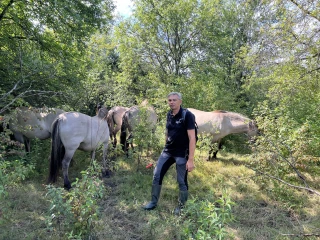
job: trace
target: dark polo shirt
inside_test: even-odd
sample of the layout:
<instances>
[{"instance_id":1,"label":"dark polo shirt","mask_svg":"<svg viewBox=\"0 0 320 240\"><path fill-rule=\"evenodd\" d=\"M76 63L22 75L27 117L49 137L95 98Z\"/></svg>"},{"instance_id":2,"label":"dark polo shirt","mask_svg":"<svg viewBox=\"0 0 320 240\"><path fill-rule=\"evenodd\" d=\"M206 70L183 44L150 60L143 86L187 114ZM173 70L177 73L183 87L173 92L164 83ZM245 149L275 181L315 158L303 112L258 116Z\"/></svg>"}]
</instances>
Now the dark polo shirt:
<instances>
[{"instance_id":1,"label":"dark polo shirt","mask_svg":"<svg viewBox=\"0 0 320 240\"><path fill-rule=\"evenodd\" d=\"M182 113L182 109L180 106L180 109L178 113L174 116L172 115L172 111L169 111L167 115L167 122L166 127L168 134L168 138L165 146L164 151L176 157L185 157L188 153L189 144L189 140L187 132L187 130L195 129L195 121L194 116L190 111L186 111L185 122L183 122Z\"/></svg>"}]
</instances>

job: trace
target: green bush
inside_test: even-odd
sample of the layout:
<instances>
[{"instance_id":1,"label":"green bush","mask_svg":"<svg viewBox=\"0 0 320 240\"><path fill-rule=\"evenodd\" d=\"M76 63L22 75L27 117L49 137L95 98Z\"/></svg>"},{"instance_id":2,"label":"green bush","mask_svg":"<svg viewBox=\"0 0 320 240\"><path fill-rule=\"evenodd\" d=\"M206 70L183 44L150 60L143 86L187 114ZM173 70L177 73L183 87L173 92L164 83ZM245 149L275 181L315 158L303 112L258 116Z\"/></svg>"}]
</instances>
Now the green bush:
<instances>
[{"instance_id":1,"label":"green bush","mask_svg":"<svg viewBox=\"0 0 320 240\"><path fill-rule=\"evenodd\" d=\"M82 178L77 180L72 184L72 188L69 192L61 188L56 188L51 185L47 185L47 197L50 203L50 207L46 221L48 229L52 232L57 232L61 235L63 235L73 239L83 239L84 236L92 236L94 233L94 226L98 223L99 207L99 201L103 196L105 191L103 183L99 178L100 177L97 170L99 168L97 163L93 160L93 165L89 167L86 171L81 172Z\"/></svg>"},{"instance_id":2,"label":"green bush","mask_svg":"<svg viewBox=\"0 0 320 240\"><path fill-rule=\"evenodd\" d=\"M25 164L24 159L16 159L18 160L11 161L1 160L0 163L0 199L1 199L7 195L7 193L6 189L9 187L15 186L16 185L27 178L33 172L34 166L33 164Z\"/></svg>"},{"instance_id":3,"label":"green bush","mask_svg":"<svg viewBox=\"0 0 320 240\"><path fill-rule=\"evenodd\" d=\"M208 199L204 200L198 200L197 198L190 200L185 208L183 209L182 214L183 223L182 226L182 239L195 239L199 240L212 239L224 239L229 235L226 229L226 225L234 220L232 213L232 206L235 204L226 193L224 193L220 198L213 202L209 201Z\"/></svg>"}]
</instances>

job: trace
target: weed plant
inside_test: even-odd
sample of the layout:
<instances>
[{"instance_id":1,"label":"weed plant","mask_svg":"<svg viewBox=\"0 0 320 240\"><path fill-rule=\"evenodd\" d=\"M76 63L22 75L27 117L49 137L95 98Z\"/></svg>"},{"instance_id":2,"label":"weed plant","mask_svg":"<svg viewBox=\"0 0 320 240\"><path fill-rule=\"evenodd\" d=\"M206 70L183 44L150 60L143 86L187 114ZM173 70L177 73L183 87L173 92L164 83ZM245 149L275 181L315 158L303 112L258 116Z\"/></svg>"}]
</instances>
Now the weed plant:
<instances>
[{"instance_id":1,"label":"weed plant","mask_svg":"<svg viewBox=\"0 0 320 240\"><path fill-rule=\"evenodd\" d=\"M227 224L233 221L234 217L232 214L232 207L235 203L231 200L229 195L225 191L222 196L218 199L213 202L207 199L203 200L200 200L196 198L190 200L187 205L182 211L182 223L181 225L182 239L197 239L201 240L212 239L220 239L218 240L229 238L231 237L226 228Z\"/></svg>"},{"instance_id":2,"label":"weed plant","mask_svg":"<svg viewBox=\"0 0 320 240\"><path fill-rule=\"evenodd\" d=\"M99 200L103 197L105 190L102 181L98 178L100 177L97 170L99 168L97 163L93 161L91 166L86 170L81 172L82 178L75 181L72 185L71 191L67 191L61 188L58 188L48 185L47 190L47 197L50 203L50 207L46 221L49 232L54 232L59 235L66 236L70 239L82 239L86 237L94 235L94 228L99 218Z\"/></svg>"}]
</instances>

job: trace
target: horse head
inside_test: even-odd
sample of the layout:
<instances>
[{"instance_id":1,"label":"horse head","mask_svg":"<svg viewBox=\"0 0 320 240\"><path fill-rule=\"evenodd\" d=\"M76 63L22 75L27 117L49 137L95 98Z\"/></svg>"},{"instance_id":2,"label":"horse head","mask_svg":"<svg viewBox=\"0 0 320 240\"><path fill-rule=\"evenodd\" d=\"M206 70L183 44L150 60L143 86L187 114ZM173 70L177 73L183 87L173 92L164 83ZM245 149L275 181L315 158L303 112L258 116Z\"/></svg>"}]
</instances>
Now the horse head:
<instances>
[{"instance_id":1,"label":"horse head","mask_svg":"<svg viewBox=\"0 0 320 240\"><path fill-rule=\"evenodd\" d=\"M255 121L254 120L250 120L248 126L248 131L247 133L249 137L252 137L258 135L259 131L259 130Z\"/></svg>"},{"instance_id":2,"label":"horse head","mask_svg":"<svg viewBox=\"0 0 320 240\"><path fill-rule=\"evenodd\" d=\"M102 103L98 103L97 106L97 111L101 109L100 108L104 107L103 106L103 104Z\"/></svg>"},{"instance_id":3,"label":"horse head","mask_svg":"<svg viewBox=\"0 0 320 240\"><path fill-rule=\"evenodd\" d=\"M97 116L101 119L107 120L108 113L108 109L105 107L101 105L100 104L98 108L97 106Z\"/></svg>"}]
</instances>

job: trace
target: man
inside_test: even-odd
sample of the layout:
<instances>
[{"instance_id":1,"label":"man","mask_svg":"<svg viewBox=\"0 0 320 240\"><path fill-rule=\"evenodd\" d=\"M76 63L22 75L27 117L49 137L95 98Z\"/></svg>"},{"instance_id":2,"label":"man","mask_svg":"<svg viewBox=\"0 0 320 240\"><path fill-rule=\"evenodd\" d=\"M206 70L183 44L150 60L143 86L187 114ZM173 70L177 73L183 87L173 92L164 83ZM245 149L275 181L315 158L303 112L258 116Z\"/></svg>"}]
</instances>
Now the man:
<instances>
[{"instance_id":1,"label":"man","mask_svg":"<svg viewBox=\"0 0 320 240\"><path fill-rule=\"evenodd\" d=\"M176 92L171 92L168 96L168 104L171 110L167 113L166 134L166 144L159 158L154 172L152 185L151 200L147 205L142 207L146 210L153 210L157 205L161 190L162 182L164 175L172 164L176 163L177 181L179 185L179 205L174 211L175 214L179 214L181 209L185 204L188 198L188 191L187 174L195 169L194 160L194 155L196 143L195 130L195 116L189 111L187 111L181 107L182 101L182 97L180 93ZM183 111L185 111L185 117L183 117Z\"/></svg>"}]
</instances>

